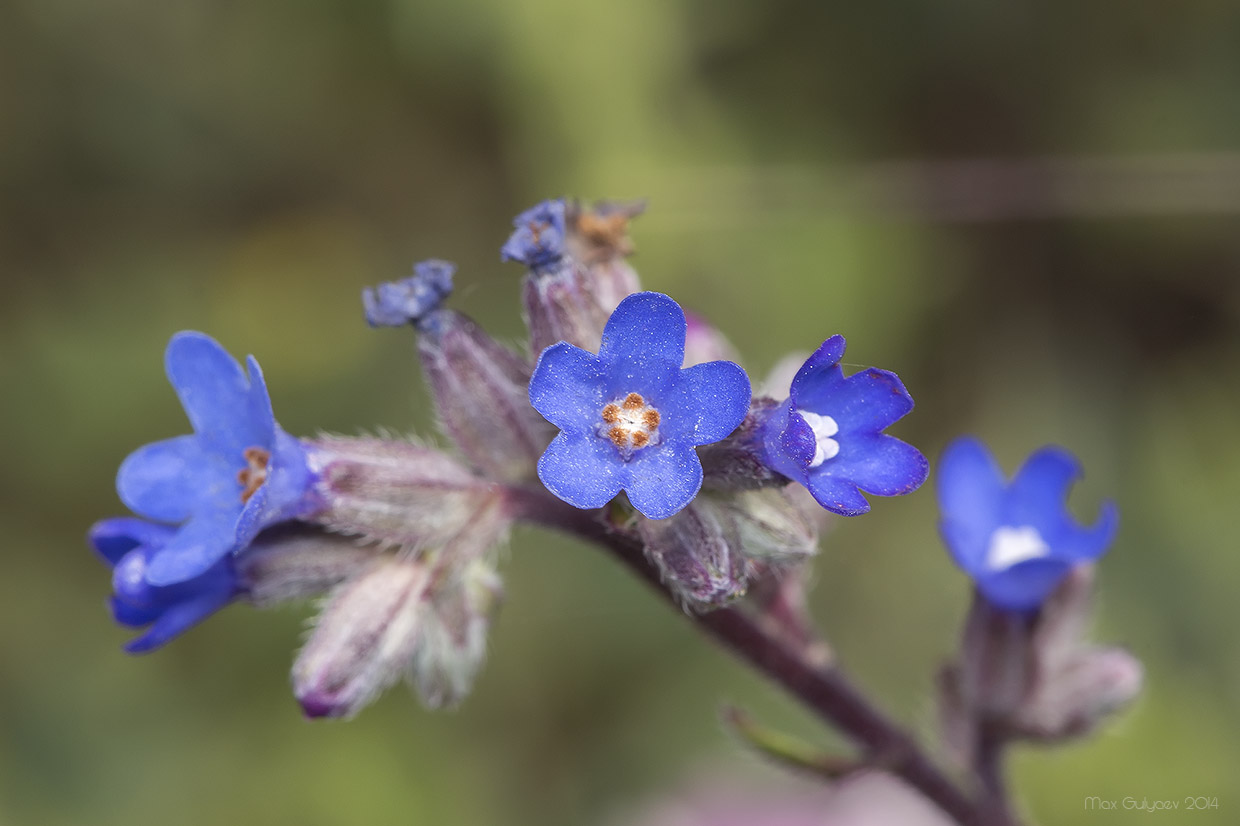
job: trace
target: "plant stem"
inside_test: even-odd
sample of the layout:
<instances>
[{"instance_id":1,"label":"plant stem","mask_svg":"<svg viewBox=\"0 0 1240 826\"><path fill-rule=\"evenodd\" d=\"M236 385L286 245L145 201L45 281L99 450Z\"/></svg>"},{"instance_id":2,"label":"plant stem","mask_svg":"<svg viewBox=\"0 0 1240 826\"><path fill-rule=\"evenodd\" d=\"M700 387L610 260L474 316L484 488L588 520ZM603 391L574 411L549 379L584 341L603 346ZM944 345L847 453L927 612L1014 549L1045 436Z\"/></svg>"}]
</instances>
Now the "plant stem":
<instances>
[{"instance_id":1,"label":"plant stem","mask_svg":"<svg viewBox=\"0 0 1240 826\"><path fill-rule=\"evenodd\" d=\"M962 826L1008 826L1012 822L1001 814L998 820L991 805L980 805L948 778L922 751L913 738L870 703L837 667L820 667L805 660L804 649L765 630L758 622L735 608L723 608L700 614L689 614L689 618L702 630L763 673L856 743L875 764L902 778ZM675 598L663 585L658 571L647 559L639 541L600 522L596 512L575 509L540 491L513 488L508 501L519 517L573 534L603 546L675 605Z\"/></svg>"}]
</instances>

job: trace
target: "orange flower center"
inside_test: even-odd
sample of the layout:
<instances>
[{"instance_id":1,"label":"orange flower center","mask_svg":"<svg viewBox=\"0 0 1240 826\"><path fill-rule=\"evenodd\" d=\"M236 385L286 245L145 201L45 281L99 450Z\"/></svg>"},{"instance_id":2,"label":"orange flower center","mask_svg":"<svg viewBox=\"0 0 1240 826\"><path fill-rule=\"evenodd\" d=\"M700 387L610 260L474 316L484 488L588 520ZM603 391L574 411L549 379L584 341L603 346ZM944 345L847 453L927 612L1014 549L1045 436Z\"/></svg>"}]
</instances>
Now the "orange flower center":
<instances>
[{"instance_id":1,"label":"orange flower center","mask_svg":"<svg viewBox=\"0 0 1240 826\"><path fill-rule=\"evenodd\" d=\"M264 483L268 475L268 467L270 460L270 452L264 448L256 447L248 447L243 452L243 456L246 461L247 466L238 472L237 479L242 486L241 499L243 503L247 502Z\"/></svg>"},{"instance_id":2,"label":"orange flower center","mask_svg":"<svg viewBox=\"0 0 1240 826\"><path fill-rule=\"evenodd\" d=\"M639 393L629 393L621 400L611 402L604 406L601 412L602 423L598 430L599 434L612 442L626 461L637 450L659 442L658 428L661 420L660 413L646 402Z\"/></svg>"}]
</instances>

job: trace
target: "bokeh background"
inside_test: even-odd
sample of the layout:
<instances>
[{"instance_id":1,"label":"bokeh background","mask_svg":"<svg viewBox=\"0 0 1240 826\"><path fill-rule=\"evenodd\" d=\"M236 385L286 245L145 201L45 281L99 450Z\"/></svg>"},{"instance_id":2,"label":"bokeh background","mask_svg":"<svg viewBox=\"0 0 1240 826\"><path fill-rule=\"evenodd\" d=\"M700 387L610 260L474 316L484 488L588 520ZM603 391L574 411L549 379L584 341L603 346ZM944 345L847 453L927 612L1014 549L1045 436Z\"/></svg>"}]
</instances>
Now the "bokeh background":
<instances>
[{"instance_id":1,"label":"bokeh background","mask_svg":"<svg viewBox=\"0 0 1240 826\"><path fill-rule=\"evenodd\" d=\"M455 713L427 714L402 687L345 725L302 720L286 679L310 606L266 613L235 606L155 655L128 658L104 608L109 576L83 544L90 522L118 512L114 468L138 444L184 432L183 415L161 372L162 347L176 329L199 328L263 362L280 422L292 433L431 426L409 335L362 324L358 289L405 274L413 260L436 255L460 262L455 305L516 342L519 267L497 260L512 214L547 196L650 198L633 231L644 282L713 319L737 344L752 375L838 331L850 338L849 361L897 369L918 403L896 432L934 457L955 434L981 434L1010 471L1034 447L1056 441L1082 456L1089 473L1072 500L1083 516L1112 496L1123 510L1121 536L1102 566L1098 638L1130 645L1149 667L1144 698L1102 736L1071 748L1020 751L1012 764L1019 797L1042 823L1234 822L1240 809L1240 556L1234 527L1240 458L1240 7L1211 0L1143 3L828 3L636 0L610 4L564 0L180 2L13 0L0 4L0 516L0 824L64 824L594 824L656 799L713 765L764 775L720 730L715 713L725 699L823 744L843 744L715 648L596 550L530 529L518 532L505 568L509 595L475 694ZM932 733L931 674L953 643L968 591L938 543L930 488L836 526L816 567L815 611L851 670L901 720ZM1177 815L1085 813L1086 798L1219 796L1220 810Z\"/></svg>"}]
</instances>

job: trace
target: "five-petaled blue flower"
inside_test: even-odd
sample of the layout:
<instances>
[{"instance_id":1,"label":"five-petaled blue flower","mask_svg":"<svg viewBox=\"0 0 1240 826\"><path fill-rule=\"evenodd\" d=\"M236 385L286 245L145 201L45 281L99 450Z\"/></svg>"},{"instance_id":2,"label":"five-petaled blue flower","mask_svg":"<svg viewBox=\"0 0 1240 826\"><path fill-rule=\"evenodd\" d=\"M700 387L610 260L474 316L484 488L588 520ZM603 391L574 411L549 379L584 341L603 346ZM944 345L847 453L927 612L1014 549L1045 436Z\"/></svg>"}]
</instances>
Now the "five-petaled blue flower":
<instances>
[{"instance_id":1,"label":"five-petaled blue flower","mask_svg":"<svg viewBox=\"0 0 1240 826\"><path fill-rule=\"evenodd\" d=\"M644 291L624 298L607 322L598 356L563 341L543 350L530 381L529 394L533 407L561 430L538 462L538 476L553 494L579 508L600 508L624 489L636 510L653 519L668 518L682 509L698 494L704 475L695 447L724 439L744 420L750 400L750 383L744 371L733 362L715 361L683 369L686 331L685 313L671 297Z\"/></svg>"},{"instance_id":2,"label":"five-petaled blue flower","mask_svg":"<svg viewBox=\"0 0 1240 826\"><path fill-rule=\"evenodd\" d=\"M181 525L165 544L151 552L143 573L147 584L165 586L200 577L224 557L247 546L262 527L309 513L316 505L310 488L313 480L302 445L276 424L261 370L252 356L248 361L248 373L213 339L195 331L173 335L165 354L166 372L192 424L194 433L146 445L129 455L119 468L117 487L121 500L136 513L154 521Z\"/></svg>"},{"instance_id":3,"label":"five-petaled blue flower","mask_svg":"<svg viewBox=\"0 0 1240 826\"><path fill-rule=\"evenodd\" d=\"M936 481L941 514L940 531L956 563L971 577L986 600L1000 609L1023 613L1037 608L1075 564L1099 558L1113 539L1118 523L1118 511L1112 502L1104 504L1097 522L1089 529L1078 525L1066 508L1067 491L1082 470L1076 458L1061 448L1047 446L1033 453L1008 485L988 449L975 438L961 438L950 445L940 461Z\"/></svg>"},{"instance_id":4,"label":"five-petaled blue flower","mask_svg":"<svg viewBox=\"0 0 1240 826\"><path fill-rule=\"evenodd\" d=\"M146 573L150 562L176 535L176 528L127 517L103 520L92 527L89 538L94 548L113 569L114 596L109 600L113 615L118 623L133 628L149 627L147 631L123 646L129 653L143 653L158 648L226 605L241 591L231 556L225 556L200 575L171 585L154 587L147 580Z\"/></svg>"},{"instance_id":5,"label":"five-petaled blue flower","mask_svg":"<svg viewBox=\"0 0 1240 826\"><path fill-rule=\"evenodd\" d=\"M839 363L846 345L844 337L837 335L826 340L799 369L791 385L790 397L773 411L761 431L762 448L767 466L806 487L823 508L848 517L869 512L870 504L860 491L889 496L911 493L926 480L929 463L915 447L881 432L913 409L913 401L897 375L885 370L870 368L845 378Z\"/></svg>"},{"instance_id":6,"label":"five-petaled blue flower","mask_svg":"<svg viewBox=\"0 0 1240 826\"><path fill-rule=\"evenodd\" d=\"M566 203L563 199L552 199L540 203L518 215L513 222L515 230L501 248L501 259L520 262L533 270L546 269L559 263L564 253Z\"/></svg>"}]
</instances>

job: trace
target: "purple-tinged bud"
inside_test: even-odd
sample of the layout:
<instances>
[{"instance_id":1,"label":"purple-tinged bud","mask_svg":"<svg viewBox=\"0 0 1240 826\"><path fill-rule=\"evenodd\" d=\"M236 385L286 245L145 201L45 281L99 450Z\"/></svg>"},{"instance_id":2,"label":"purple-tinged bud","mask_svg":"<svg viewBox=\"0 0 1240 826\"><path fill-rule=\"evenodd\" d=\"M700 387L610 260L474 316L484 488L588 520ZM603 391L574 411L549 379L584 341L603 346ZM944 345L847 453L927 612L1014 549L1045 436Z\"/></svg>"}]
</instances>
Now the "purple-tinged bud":
<instances>
[{"instance_id":1,"label":"purple-tinged bud","mask_svg":"<svg viewBox=\"0 0 1240 826\"><path fill-rule=\"evenodd\" d=\"M436 709L455 706L467 696L486 655L488 630L503 597L502 582L490 563L477 560L468 565L458 576L436 587L424 620L422 637L407 676L426 707Z\"/></svg>"},{"instance_id":2,"label":"purple-tinged bud","mask_svg":"<svg viewBox=\"0 0 1240 826\"><path fill-rule=\"evenodd\" d=\"M690 312L686 312L687 331L686 336L684 368L712 361L722 360L740 363L739 354L723 333L704 319Z\"/></svg>"},{"instance_id":3,"label":"purple-tinged bud","mask_svg":"<svg viewBox=\"0 0 1240 826\"><path fill-rule=\"evenodd\" d=\"M514 231L501 248L501 260L518 262L536 271L558 267L565 252L566 216L567 205L563 199L552 199L540 203L518 215L513 221Z\"/></svg>"},{"instance_id":4,"label":"purple-tinged bud","mask_svg":"<svg viewBox=\"0 0 1240 826\"><path fill-rule=\"evenodd\" d=\"M954 755L964 763L970 762L981 733L991 738L1033 739L1045 742L1058 742L1093 730L1105 716L1127 704L1139 693L1142 682L1142 664L1122 649L1096 647L1083 640L1092 604L1092 569L1083 564L1068 574L1036 612L1012 612L996 607L979 593L975 593L957 661L945 668L940 677L941 701L946 742Z\"/></svg>"},{"instance_id":5,"label":"purple-tinged bud","mask_svg":"<svg viewBox=\"0 0 1240 826\"><path fill-rule=\"evenodd\" d=\"M409 323L415 323L437 308L452 291L455 266L450 262L438 260L426 260L415 265L415 275L402 281L385 283L363 290L363 302L366 320L371 327L390 326L402 326Z\"/></svg>"},{"instance_id":6,"label":"purple-tinged bud","mask_svg":"<svg viewBox=\"0 0 1240 826\"><path fill-rule=\"evenodd\" d=\"M642 290L638 275L625 259L634 249L628 234L628 221L645 211L645 201L623 202L602 201L587 209L575 202L569 204L566 213L567 234L565 240L565 249L569 257L585 269L596 299L601 308L609 314L626 296ZM729 356L719 356L719 359L737 361Z\"/></svg>"},{"instance_id":7,"label":"purple-tinged bud","mask_svg":"<svg viewBox=\"0 0 1240 826\"><path fill-rule=\"evenodd\" d=\"M511 523L503 488L477 476L444 452L407 441L366 438L323 437L305 442L310 462L316 471L318 492L325 506L313 519L333 531L376 543L381 547L413 550L453 543L461 557L481 556L502 539Z\"/></svg>"},{"instance_id":8,"label":"purple-tinged bud","mask_svg":"<svg viewBox=\"0 0 1240 826\"><path fill-rule=\"evenodd\" d=\"M808 503L797 492L799 488L791 486L784 488L768 488L725 495L703 497L712 506L725 510L735 525L745 557L778 566L801 562L817 553L820 533L820 508L810 499Z\"/></svg>"},{"instance_id":9,"label":"purple-tinged bud","mask_svg":"<svg viewBox=\"0 0 1240 826\"><path fill-rule=\"evenodd\" d=\"M648 556L658 567L664 581L688 608L704 610L724 605L744 595L747 587L747 566L735 526L720 509L707 504L703 495L670 518L659 520L639 518L638 527Z\"/></svg>"},{"instance_id":10,"label":"purple-tinged bud","mask_svg":"<svg viewBox=\"0 0 1240 826\"><path fill-rule=\"evenodd\" d=\"M235 558L234 562L241 589L246 599L261 608L286 601L318 596L357 574L374 560L378 552L374 547L363 547L354 539L327 533L321 529L298 523L286 523L266 530Z\"/></svg>"},{"instance_id":11,"label":"purple-tinged bud","mask_svg":"<svg viewBox=\"0 0 1240 826\"><path fill-rule=\"evenodd\" d=\"M364 572L337 588L318 619L315 629L293 665L292 674L293 690L307 717L350 718L401 676L420 642L425 612L424 599L432 578L430 561L386 554L374 560Z\"/></svg>"},{"instance_id":12,"label":"purple-tinged bud","mask_svg":"<svg viewBox=\"0 0 1240 826\"><path fill-rule=\"evenodd\" d=\"M441 427L478 471L505 481L519 481L533 476L538 458L554 436L554 429L529 406L528 387L532 366L523 358L494 340L470 318L439 305L451 290L452 265L441 261L426 261L415 266L415 275L396 284L385 284L364 293L368 318L383 323L400 318L413 324L419 333L418 352L432 394Z\"/></svg>"}]
</instances>

